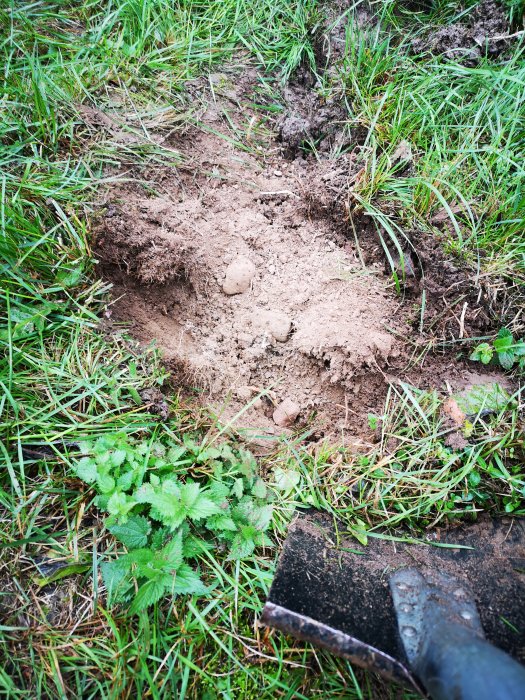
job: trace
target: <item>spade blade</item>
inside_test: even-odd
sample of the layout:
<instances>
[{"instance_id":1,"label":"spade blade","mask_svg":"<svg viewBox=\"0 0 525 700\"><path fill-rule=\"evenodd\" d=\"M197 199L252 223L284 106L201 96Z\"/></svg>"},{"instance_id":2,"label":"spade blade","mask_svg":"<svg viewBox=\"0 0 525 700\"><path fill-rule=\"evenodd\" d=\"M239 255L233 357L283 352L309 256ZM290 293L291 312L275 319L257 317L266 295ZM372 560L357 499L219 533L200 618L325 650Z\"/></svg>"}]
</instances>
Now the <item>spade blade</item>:
<instances>
[{"instance_id":1,"label":"spade blade","mask_svg":"<svg viewBox=\"0 0 525 700\"><path fill-rule=\"evenodd\" d=\"M525 661L525 530L523 519L500 519L482 518L473 525L435 529L426 544L408 543L392 536L369 537L367 546L362 546L339 526L336 531L330 519L318 513L310 512L300 516L292 523L279 560L275 577L262 616L263 623L347 658L353 663L374 670L389 679L418 688L417 684L408 667L397 629L397 622L388 583L390 575L399 568L416 567L423 572L442 571L456 578L473 592L487 639L520 661Z\"/></svg>"}]
</instances>

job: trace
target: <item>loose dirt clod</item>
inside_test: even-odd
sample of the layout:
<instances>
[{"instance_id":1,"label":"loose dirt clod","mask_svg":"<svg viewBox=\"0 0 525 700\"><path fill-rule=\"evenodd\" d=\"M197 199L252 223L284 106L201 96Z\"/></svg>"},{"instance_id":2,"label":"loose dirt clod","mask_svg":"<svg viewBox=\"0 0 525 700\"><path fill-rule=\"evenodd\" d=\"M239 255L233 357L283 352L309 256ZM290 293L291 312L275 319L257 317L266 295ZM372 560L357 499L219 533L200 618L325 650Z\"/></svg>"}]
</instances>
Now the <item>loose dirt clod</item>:
<instances>
[{"instance_id":1,"label":"loose dirt clod","mask_svg":"<svg viewBox=\"0 0 525 700\"><path fill-rule=\"evenodd\" d=\"M280 427L291 427L296 420L301 410L299 405L288 396L275 410L273 413L273 422Z\"/></svg>"},{"instance_id":2,"label":"loose dirt clod","mask_svg":"<svg viewBox=\"0 0 525 700\"><path fill-rule=\"evenodd\" d=\"M223 284L223 291L228 295L233 295L240 294L248 290L255 275L256 269L254 263L248 258L244 256L239 256L227 267L225 280Z\"/></svg>"},{"instance_id":3,"label":"loose dirt clod","mask_svg":"<svg viewBox=\"0 0 525 700\"><path fill-rule=\"evenodd\" d=\"M261 310L260 312L254 314L252 321L254 328L268 331L274 339L280 342L287 342L292 328L292 321L290 317L282 312Z\"/></svg>"}]
</instances>

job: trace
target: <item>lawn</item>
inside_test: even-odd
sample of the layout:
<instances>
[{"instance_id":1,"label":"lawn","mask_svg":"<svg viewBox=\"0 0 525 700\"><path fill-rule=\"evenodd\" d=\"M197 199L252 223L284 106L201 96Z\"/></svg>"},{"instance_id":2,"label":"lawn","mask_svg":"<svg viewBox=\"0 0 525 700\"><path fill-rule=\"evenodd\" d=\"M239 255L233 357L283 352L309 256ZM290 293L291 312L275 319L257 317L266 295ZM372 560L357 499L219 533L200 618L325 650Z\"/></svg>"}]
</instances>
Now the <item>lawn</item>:
<instances>
[{"instance_id":1,"label":"lawn","mask_svg":"<svg viewBox=\"0 0 525 700\"><path fill-rule=\"evenodd\" d=\"M475 61L413 48L412 41L473 14L481 3L434 0L414 9L393 0L372 5L365 25L356 20L352 6L307 0L140 0L28 2L4 1L0 7L0 49L3 61L0 98L0 263L1 267L0 376L1 473L0 478L0 690L7 698L389 698L411 696L342 660L257 625L288 524L298 508L311 505L336 516L361 543L373 528L409 526L416 537L444 518L473 520L480 511L525 516L525 448L522 398L525 265L524 125L525 73L522 1L505 1L509 34L517 34L495 53L482 46ZM510 383L503 402L478 405L462 429L466 442L458 449L447 444L441 393L392 382L381 415L363 415L364 429L374 436L361 451L330 441L304 439L302 432L283 438L276 449L259 460L170 374L160 351L104 324L111 289L101 278L92 236L102 194L113 182L147 178L148 167L183 168L182 154L156 135L180 132L199 122L187 86L227 64L251 65L273 88L261 109L265 117L282 111L284 86L301 70L316 75L315 90L322 100L337 99L346 111L339 130L361 134L359 180L343 197L347 210L373 221L393 274L392 293L404 299L405 256L417 248L414 230L436 241L444 260L450 260L480 287L491 322L485 337L469 337L427 328L428 302L425 292L404 302L417 306L417 324L409 343L415 365L433 353L470 364L474 370L485 360L506 373ZM108 110L123 117L124 129L142 138L123 141L85 114ZM344 12L349 19L332 64L321 49L324 35ZM309 158L338 160L345 148L323 155L314 137L300 145ZM167 414L159 417L147 396L150 389L163 390ZM398 157L400 143L410 150L410 162ZM134 114L124 104L131 94Z\"/></svg>"}]
</instances>

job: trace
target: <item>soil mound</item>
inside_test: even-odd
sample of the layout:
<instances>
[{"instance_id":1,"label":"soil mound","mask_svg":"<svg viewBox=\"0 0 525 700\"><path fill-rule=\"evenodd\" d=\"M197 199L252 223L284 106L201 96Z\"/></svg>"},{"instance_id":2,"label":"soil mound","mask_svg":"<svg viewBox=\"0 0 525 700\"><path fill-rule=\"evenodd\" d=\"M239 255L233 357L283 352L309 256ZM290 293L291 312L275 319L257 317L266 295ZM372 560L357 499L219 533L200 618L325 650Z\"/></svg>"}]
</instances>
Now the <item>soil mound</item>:
<instances>
[{"instance_id":1,"label":"soil mound","mask_svg":"<svg viewBox=\"0 0 525 700\"><path fill-rule=\"evenodd\" d=\"M281 432L273 417L276 406L288 399L300 407L300 419L315 413L335 430L348 426L353 407L348 406L348 394L357 396L365 411L382 401L383 372L400 351L392 331L406 332L406 323L381 264L362 265L351 242L337 234L329 218L311 218L303 186L306 164L302 158L290 163L277 154L264 164L249 154L240 155L231 144L214 135L200 132L191 134L192 172L181 185L180 179L165 180L156 196L148 196L140 187L127 185L111 193L112 202L98 228L98 254L107 275L115 284L114 316L130 322L133 335L146 342L156 340L168 360L185 367L186 374L207 392L209 399L221 405L230 396L228 412L232 414L254 399L242 422L271 432ZM268 389L269 396L259 401L256 395Z\"/></svg>"}]
</instances>

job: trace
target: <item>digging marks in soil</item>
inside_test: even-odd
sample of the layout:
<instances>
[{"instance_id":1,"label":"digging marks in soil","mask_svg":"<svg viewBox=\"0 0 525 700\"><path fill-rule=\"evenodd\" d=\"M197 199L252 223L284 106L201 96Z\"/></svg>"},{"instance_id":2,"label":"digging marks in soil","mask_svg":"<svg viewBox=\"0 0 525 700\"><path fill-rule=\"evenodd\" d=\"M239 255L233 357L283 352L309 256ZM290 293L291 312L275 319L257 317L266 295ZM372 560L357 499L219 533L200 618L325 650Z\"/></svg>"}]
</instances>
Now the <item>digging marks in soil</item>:
<instances>
[{"instance_id":1,"label":"digging marks in soil","mask_svg":"<svg viewBox=\"0 0 525 700\"><path fill-rule=\"evenodd\" d=\"M373 264L363 268L351 244L340 240L328 219L310 219L302 188L307 168L310 182L315 162L295 161L290 163L275 155L268 166L249 155L240 153L221 138L201 132L191 134L192 173L183 180L165 180L160 196L149 196L140 188L127 186L111 195L112 205L108 208L98 234L99 256L115 286L115 316L132 323L131 332L143 342L157 341L167 360L184 367L189 380L206 389L210 402L222 405L230 394L227 415L231 416L264 390L270 389L269 398L258 399L240 421L270 433L279 432L293 422L273 412L286 398L304 420L314 411L335 430L351 426L357 400L363 410L378 405L377 386L383 384L382 371L401 350L388 328L405 329L398 301L388 288L383 268Z\"/></svg>"},{"instance_id":2,"label":"digging marks in soil","mask_svg":"<svg viewBox=\"0 0 525 700\"><path fill-rule=\"evenodd\" d=\"M454 24L442 26L433 33L413 41L412 45L414 52L419 53L429 51L435 54L442 54L451 59L460 60L468 64L476 64L485 53L493 57L499 55L508 47L509 43L505 38L510 32L507 14L504 6L492 0L483 0L464 20Z\"/></svg>"}]
</instances>

